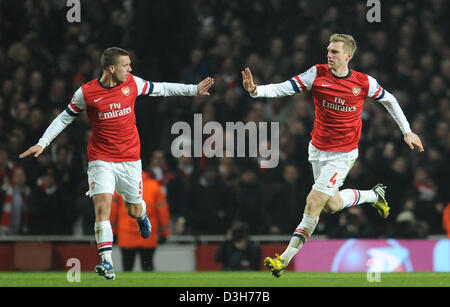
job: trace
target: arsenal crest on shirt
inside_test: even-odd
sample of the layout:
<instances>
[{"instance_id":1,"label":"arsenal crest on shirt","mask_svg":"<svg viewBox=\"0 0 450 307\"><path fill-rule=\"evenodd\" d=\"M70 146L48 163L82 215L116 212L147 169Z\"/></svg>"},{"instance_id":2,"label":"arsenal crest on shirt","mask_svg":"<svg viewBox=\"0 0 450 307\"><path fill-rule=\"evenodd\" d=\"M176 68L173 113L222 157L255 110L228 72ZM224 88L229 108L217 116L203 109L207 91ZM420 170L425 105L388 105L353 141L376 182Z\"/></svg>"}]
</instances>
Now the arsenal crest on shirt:
<instances>
[{"instance_id":1,"label":"arsenal crest on shirt","mask_svg":"<svg viewBox=\"0 0 450 307\"><path fill-rule=\"evenodd\" d=\"M130 90L128 86L121 88L122 92L125 96L129 96L130 92Z\"/></svg>"},{"instance_id":2,"label":"arsenal crest on shirt","mask_svg":"<svg viewBox=\"0 0 450 307\"><path fill-rule=\"evenodd\" d=\"M352 93L356 96L358 96L360 94L361 90L361 88L359 87L353 87L352 89Z\"/></svg>"}]
</instances>

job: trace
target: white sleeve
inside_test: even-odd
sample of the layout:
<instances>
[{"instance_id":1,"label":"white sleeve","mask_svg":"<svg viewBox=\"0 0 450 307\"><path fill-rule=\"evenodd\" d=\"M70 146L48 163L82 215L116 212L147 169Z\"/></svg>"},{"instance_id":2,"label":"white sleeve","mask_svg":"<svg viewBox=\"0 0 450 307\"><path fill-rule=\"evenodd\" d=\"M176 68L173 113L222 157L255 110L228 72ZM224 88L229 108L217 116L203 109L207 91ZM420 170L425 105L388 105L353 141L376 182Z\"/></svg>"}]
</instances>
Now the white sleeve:
<instances>
[{"instance_id":1,"label":"white sleeve","mask_svg":"<svg viewBox=\"0 0 450 307\"><path fill-rule=\"evenodd\" d=\"M170 96L197 96L197 85L187 84L174 83L162 82L154 82L146 81L138 77L134 76L138 89L138 95L145 95L154 97L157 96L161 96L165 97Z\"/></svg>"},{"instance_id":2,"label":"white sleeve","mask_svg":"<svg viewBox=\"0 0 450 307\"><path fill-rule=\"evenodd\" d=\"M313 66L304 72L291 78L290 80L294 89L297 93L308 91L310 91L315 80L317 75L317 70L316 66Z\"/></svg>"},{"instance_id":3,"label":"white sleeve","mask_svg":"<svg viewBox=\"0 0 450 307\"><path fill-rule=\"evenodd\" d=\"M411 132L410 125L399 104L395 97L390 93L380 86L376 79L368 75L369 87L368 94L367 96L379 101L387 110L392 117L395 121L401 130L403 134Z\"/></svg>"},{"instance_id":4,"label":"white sleeve","mask_svg":"<svg viewBox=\"0 0 450 307\"><path fill-rule=\"evenodd\" d=\"M65 111L70 115L75 117L79 115L84 111L86 110L86 106L83 93L81 88L82 87L78 88L73 97L71 101L68 105Z\"/></svg>"},{"instance_id":5,"label":"white sleeve","mask_svg":"<svg viewBox=\"0 0 450 307\"><path fill-rule=\"evenodd\" d=\"M69 114L66 108L66 110L62 112L54 119L50 125L46 130L41 138L39 139L38 144L44 148L48 146L54 139L60 133L71 123L73 122L76 117Z\"/></svg>"},{"instance_id":6,"label":"white sleeve","mask_svg":"<svg viewBox=\"0 0 450 307\"><path fill-rule=\"evenodd\" d=\"M57 116L46 130L41 138L39 139L38 144L44 148L48 146L54 138L80 115L86 108L83 94L81 86L75 93L71 101L68 105L66 109Z\"/></svg>"},{"instance_id":7,"label":"white sleeve","mask_svg":"<svg viewBox=\"0 0 450 307\"><path fill-rule=\"evenodd\" d=\"M151 96L165 96L163 97L172 96L197 96L197 85L189 85L177 83L158 82L154 82L153 92L148 95Z\"/></svg>"},{"instance_id":8,"label":"white sleeve","mask_svg":"<svg viewBox=\"0 0 450 307\"><path fill-rule=\"evenodd\" d=\"M405 134L411 132L411 130L410 125L399 104L396 99L392 94L385 90L384 91L383 89L384 93L383 97L379 98L380 103L385 107L392 117L394 119L401 130L403 134Z\"/></svg>"},{"instance_id":9,"label":"white sleeve","mask_svg":"<svg viewBox=\"0 0 450 307\"><path fill-rule=\"evenodd\" d=\"M385 91L379 84L376 79L368 75L369 84L368 97L378 100L384 97Z\"/></svg>"},{"instance_id":10,"label":"white sleeve","mask_svg":"<svg viewBox=\"0 0 450 307\"><path fill-rule=\"evenodd\" d=\"M257 86L257 93L255 94L250 93L250 96L254 98L262 97L273 98L286 96L311 90L312 86L317 74L316 66L312 66L311 68L301 74L297 75L282 83L272 84Z\"/></svg>"},{"instance_id":11,"label":"white sleeve","mask_svg":"<svg viewBox=\"0 0 450 307\"><path fill-rule=\"evenodd\" d=\"M272 84L257 86L257 93L250 93L250 96L254 98L264 97L268 98L272 98L281 97L292 95L296 93L293 89L292 85L290 81L286 81L281 83Z\"/></svg>"},{"instance_id":12,"label":"white sleeve","mask_svg":"<svg viewBox=\"0 0 450 307\"><path fill-rule=\"evenodd\" d=\"M147 94L150 86L150 82L143 79L139 77L133 75L133 78L136 84L138 93L138 96Z\"/></svg>"}]
</instances>

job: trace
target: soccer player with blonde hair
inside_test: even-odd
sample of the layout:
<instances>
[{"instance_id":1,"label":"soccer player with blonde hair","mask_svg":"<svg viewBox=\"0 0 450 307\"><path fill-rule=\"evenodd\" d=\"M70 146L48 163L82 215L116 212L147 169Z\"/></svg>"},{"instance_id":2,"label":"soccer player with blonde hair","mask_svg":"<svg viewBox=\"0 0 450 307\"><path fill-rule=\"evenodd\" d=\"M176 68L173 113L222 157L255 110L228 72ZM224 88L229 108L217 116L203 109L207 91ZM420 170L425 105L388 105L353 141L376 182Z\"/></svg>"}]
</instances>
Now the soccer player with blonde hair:
<instances>
[{"instance_id":1,"label":"soccer player with blonde hair","mask_svg":"<svg viewBox=\"0 0 450 307\"><path fill-rule=\"evenodd\" d=\"M398 125L404 136L404 140L411 149L417 148L420 152L424 151L420 138L412 132L408 121L394 96L386 90L372 76L350 69L348 66L356 51L356 42L350 34L332 34L327 50L327 64L316 64L305 72L295 76L282 83L263 85L254 84L252 73L248 67L242 73L243 85L253 98L265 97L270 98L281 97L309 91L312 95L315 108L315 119L308 151L308 159L312 166L314 180L314 184L306 199L306 204L302 220L296 228L286 249L281 255L276 254L275 258L267 257L264 262L274 276L279 277L292 259L311 236L318 222L321 212L335 213L345 208L367 203L371 204L383 218L387 218L390 209L385 198L386 187L382 184L377 184L370 190L349 189L339 190L358 156L358 145L361 134L362 123L361 114L366 97L377 100L384 106Z\"/></svg>"}]
</instances>

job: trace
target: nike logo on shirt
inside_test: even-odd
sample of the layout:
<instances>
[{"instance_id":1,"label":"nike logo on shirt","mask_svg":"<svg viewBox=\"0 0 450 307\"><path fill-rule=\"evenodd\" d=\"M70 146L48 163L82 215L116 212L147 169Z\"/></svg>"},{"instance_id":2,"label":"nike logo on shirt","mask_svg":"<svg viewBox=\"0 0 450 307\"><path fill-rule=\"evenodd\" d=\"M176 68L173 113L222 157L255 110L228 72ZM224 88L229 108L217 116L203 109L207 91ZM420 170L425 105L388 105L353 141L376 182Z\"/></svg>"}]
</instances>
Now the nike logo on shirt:
<instances>
[{"instance_id":1,"label":"nike logo on shirt","mask_svg":"<svg viewBox=\"0 0 450 307\"><path fill-rule=\"evenodd\" d=\"M104 98L105 97L100 97L102 98L95 99L92 101L97 102Z\"/></svg>"}]
</instances>

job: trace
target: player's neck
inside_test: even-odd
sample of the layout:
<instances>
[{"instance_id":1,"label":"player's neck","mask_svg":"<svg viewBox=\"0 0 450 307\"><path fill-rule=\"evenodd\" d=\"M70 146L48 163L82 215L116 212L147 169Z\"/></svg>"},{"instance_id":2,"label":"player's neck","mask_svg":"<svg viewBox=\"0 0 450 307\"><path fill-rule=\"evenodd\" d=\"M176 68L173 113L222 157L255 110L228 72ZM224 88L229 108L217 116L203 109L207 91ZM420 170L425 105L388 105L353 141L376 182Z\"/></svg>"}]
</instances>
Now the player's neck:
<instances>
[{"instance_id":1,"label":"player's neck","mask_svg":"<svg viewBox=\"0 0 450 307\"><path fill-rule=\"evenodd\" d=\"M344 66L331 69L332 74L338 77L344 77L348 75L349 71L349 69L347 65Z\"/></svg>"},{"instance_id":2,"label":"player's neck","mask_svg":"<svg viewBox=\"0 0 450 307\"><path fill-rule=\"evenodd\" d=\"M103 73L100 79L100 82L103 86L108 87L113 87L117 85L119 83L115 80L114 80L113 76L110 74L103 72Z\"/></svg>"}]
</instances>

